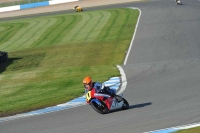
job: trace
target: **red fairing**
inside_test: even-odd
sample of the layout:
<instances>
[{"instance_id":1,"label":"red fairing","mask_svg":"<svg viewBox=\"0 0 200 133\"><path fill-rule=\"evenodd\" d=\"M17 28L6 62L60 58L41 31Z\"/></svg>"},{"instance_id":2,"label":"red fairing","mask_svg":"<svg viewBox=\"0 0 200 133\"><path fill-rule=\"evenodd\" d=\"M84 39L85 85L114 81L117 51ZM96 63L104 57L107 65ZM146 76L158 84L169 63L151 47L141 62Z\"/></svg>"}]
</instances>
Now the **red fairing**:
<instances>
[{"instance_id":1,"label":"red fairing","mask_svg":"<svg viewBox=\"0 0 200 133\"><path fill-rule=\"evenodd\" d=\"M91 92L91 97L92 97L96 98L105 102L108 108L109 109L110 109L113 101L113 98L106 94L96 93L95 94L95 89L92 89Z\"/></svg>"},{"instance_id":2,"label":"red fairing","mask_svg":"<svg viewBox=\"0 0 200 133\"><path fill-rule=\"evenodd\" d=\"M110 97L106 99L105 102L109 110L110 110L113 100L113 99L114 98Z\"/></svg>"}]
</instances>

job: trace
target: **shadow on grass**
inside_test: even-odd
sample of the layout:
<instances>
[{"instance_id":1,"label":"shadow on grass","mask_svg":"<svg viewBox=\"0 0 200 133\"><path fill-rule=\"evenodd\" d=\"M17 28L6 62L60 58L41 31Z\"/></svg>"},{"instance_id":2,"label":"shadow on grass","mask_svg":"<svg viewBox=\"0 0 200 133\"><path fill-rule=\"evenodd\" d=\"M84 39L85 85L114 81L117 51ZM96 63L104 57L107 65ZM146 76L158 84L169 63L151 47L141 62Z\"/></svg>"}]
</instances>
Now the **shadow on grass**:
<instances>
[{"instance_id":1,"label":"shadow on grass","mask_svg":"<svg viewBox=\"0 0 200 133\"><path fill-rule=\"evenodd\" d=\"M22 58L10 58L9 57L8 62L0 63L0 74L4 72L5 70L6 72L6 68L10 65L16 60L20 60Z\"/></svg>"}]
</instances>

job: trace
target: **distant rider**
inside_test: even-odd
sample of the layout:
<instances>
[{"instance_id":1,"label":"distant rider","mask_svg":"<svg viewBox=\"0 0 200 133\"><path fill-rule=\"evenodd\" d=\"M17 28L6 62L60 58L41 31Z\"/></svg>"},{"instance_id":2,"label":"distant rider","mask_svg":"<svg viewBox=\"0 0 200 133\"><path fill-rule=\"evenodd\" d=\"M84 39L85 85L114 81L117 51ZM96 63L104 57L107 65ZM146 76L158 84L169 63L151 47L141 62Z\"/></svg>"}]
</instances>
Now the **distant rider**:
<instances>
[{"instance_id":1,"label":"distant rider","mask_svg":"<svg viewBox=\"0 0 200 133\"><path fill-rule=\"evenodd\" d=\"M176 4L181 4L181 1L179 0L175 0Z\"/></svg>"},{"instance_id":2,"label":"distant rider","mask_svg":"<svg viewBox=\"0 0 200 133\"><path fill-rule=\"evenodd\" d=\"M74 9L75 9L80 6L74 5Z\"/></svg>"},{"instance_id":3,"label":"distant rider","mask_svg":"<svg viewBox=\"0 0 200 133\"><path fill-rule=\"evenodd\" d=\"M83 84L87 91L94 91L94 95L95 97L102 96L102 95L106 97L111 97L109 96L115 97L118 101L119 103L122 99L122 98L116 95L115 91L114 90L109 88L110 87L105 86L99 82L92 82L92 81L91 77L88 76L83 79Z\"/></svg>"}]
</instances>

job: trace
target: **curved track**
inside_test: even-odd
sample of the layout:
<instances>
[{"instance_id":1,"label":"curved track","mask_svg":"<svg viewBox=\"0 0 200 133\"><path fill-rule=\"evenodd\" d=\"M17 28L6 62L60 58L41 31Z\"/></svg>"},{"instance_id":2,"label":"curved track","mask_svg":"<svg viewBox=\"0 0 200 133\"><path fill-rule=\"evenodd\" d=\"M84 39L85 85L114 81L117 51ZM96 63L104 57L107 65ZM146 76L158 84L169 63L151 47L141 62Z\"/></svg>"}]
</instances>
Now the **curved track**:
<instances>
[{"instance_id":1,"label":"curved track","mask_svg":"<svg viewBox=\"0 0 200 133\"><path fill-rule=\"evenodd\" d=\"M10 121L0 123L0 133L25 133L29 132L34 133L114 133L141 133L154 130L193 123L200 122L200 59L200 7L200 1L196 0L182 0L185 5L179 6L175 5L174 0L168 1L162 1L155 1L131 3L108 6L103 8L116 7L136 7L140 8L142 12L140 21L130 54L125 65L122 66L126 74L127 82L127 86L124 92L125 98L129 101L130 109L123 111L117 111L109 114L103 115L97 113L88 105L83 106L57 112L31 117Z\"/></svg>"}]
</instances>

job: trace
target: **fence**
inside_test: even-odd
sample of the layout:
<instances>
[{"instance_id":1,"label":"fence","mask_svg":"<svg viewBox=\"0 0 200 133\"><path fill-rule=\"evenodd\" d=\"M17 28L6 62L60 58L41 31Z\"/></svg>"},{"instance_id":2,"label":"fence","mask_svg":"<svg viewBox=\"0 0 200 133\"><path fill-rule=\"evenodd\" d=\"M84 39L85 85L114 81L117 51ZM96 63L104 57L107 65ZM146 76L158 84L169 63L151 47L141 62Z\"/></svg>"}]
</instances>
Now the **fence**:
<instances>
[{"instance_id":1,"label":"fence","mask_svg":"<svg viewBox=\"0 0 200 133\"><path fill-rule=\"evenodd\" d=\"M49 0L0 0L0 7L5 7L18 5L27 4L40 2L51 1Z\"/></svg>"}]
</instances>

